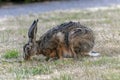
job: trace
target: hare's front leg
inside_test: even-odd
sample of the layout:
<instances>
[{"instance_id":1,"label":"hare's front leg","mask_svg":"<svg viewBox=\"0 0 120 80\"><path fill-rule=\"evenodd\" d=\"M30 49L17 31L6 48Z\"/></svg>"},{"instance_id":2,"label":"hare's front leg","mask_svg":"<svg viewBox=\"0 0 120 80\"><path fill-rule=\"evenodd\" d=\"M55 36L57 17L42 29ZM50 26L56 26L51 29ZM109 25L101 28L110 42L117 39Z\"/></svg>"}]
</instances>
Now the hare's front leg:
<instances>
[{"instance_id":1,"label":"hare's front leg","mask_svg":"<svg viewBox=\"0 0 120 80\"><path fill-rule=\"evenodd\" d=\"M64 45L62 46L60 51L62 51L61 54L62 58L73 58L73 57L77 59L77 56L75 52L68 47Z\"/></svg>"},{"instance_id":2,"label":"hare's front leg","mask_svg":"<svg viewBox=\"0 0 120 80\"><path fill-rule=\"evenodd\" d=\"M47 55L46 61L50 61L58 59L56 52L56 50L50 50L49 53L49 55Z\"/></svg>"},{"instance_id":3,"label":"hare's front leg","mask_svg":"<svg viewBox=\"0 0 120 80\"><path fill-rule=\"evenodd\" d=\"M70 49L72 53L73 57L75 60L79 58L78 57L75 51L74 50L73 46L71 46Z\"/></svg>"},{"instance_id":4,"label":"hare's front leg","mask_svg":"<svg viewBox=\"0 0 120 80\"><path fill-rule=\"evenodd\" d=\"M59 46L57 49L56 53L58 58L62 60L63 58L63 52L62 47Z\"/></svg>"}]
</instances>

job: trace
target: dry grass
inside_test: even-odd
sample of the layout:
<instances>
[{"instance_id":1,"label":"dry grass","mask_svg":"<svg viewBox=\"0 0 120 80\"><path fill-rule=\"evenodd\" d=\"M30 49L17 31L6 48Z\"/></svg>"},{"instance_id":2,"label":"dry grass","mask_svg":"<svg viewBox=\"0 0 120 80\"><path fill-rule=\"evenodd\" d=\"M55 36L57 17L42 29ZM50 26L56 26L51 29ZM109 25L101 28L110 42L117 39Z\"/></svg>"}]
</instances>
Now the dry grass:
<instances>
[{"instance_id":1,"label":"dry grass","mask_svg":"<svg viewBox=\"0 0 120 80\"><path fill-rule=\"evenodd\" d=\"M74 80L119 80L120 78L120 54L119 56L120 50L120 19L119 15L120 13L120 9L118 8L116 9L96 10L97 11L85 10L64 11L50 12L51 13L38 14L32 14L25 16L13 17L9 17L5 19L1 19L0 22L0 79L3 80ZM27 37L27 33L28 29L32 22L32 21L37 18L40 20L38 26L38 35L37 33L38 38L46 31L52 27L61 23L69 21L80 21L82 25L83 24L93 29L95 33L96 37L96 44L94 48L94 50L100 52L102 56L100 57L95 58L91 57L87 57L81 58L78 60L67 59L62 61L59 60L51 62L47 62L40 56L35 59L33 57L33 60L27 62L23 61L22 56L23 53L22 50L23 45L27 42L28 38ZM14 50L17 50L19 54L15 57L9 58L2 57L8 55L12 56L10 52ZM16 55L14 51L12 55Z\"/></svg>"}]
</instances>

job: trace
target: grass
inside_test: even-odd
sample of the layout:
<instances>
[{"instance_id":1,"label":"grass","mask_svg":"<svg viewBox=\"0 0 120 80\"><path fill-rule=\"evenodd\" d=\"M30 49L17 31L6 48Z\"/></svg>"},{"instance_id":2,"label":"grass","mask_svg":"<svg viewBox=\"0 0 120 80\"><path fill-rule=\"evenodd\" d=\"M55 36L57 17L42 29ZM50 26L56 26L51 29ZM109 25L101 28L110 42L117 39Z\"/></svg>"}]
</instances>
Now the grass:
<instances>
[{"instance_id":1,"label":"grass","mask_svg":"<svg viewBox=\"0 0 120 80\"><path fill-rule=\"evenodd\" d=\"M106 74L102 77L106 80L119 80L120 78L120 72L117 72L109 71L110 72Z\"/></svg>"},{"instance_id":2,"label":"grass","mask_svg":"<svg viewBox=\"0 0 120 80\"><path fill-rule=\"evenodd\" d=\"M72 79L79 80L119 80L120 76L120 54L119 56L120 48L120 27L119 29L120 23L119 24L120 19L119 16L120 12L119 8L114 9L110 8L105 10L100 9L96 10L80 10L60 11L52 12L40 14L31 14L24 16L13 17L9 17L3 20L1 18L0 25L0 75L0 79L3 80L32 80L30 79L37 80L74 80ZM28 40L27 31L29 28L33 20L38 18L39 19L38 28L37 39L48 30L54 26L55 26L64 22L73 21L79 21L84 25L89 27L93 30L94 30L96 38L96 43L94 49L96 51L100 52L102 56L96 58L92 57L81 57L77 60L69 59L46 62L42 56L37 56L38 59L34 59L34 58L30 61L23 61L22 55L23 53L23 46Z\"/></svg>"},{"instance_id":3,"label":"grass","mask_svg":"<svg viewBox=\"0 0 120 80\"><path fill-rule=\"evenodd\" d=\"M30 77L31 76L39 75L44 74L48 74L52 73L51 69L47 66L43 65L39 65L37 66L29 67L31 66L25 66L22 68L18 68L13 69L9 72L14 73L16 73L13 75L15 75L18 80L18 78L21 79L25 79ZM17 69L17 72L16 70Z\"/></svg>"},{"instance_id":4,"label":"grass","mask_svg":"<svg viewBox=\"0 0 120 80\"><path fill-rule=\"evenodd\" d=\"M53 80L73 80L72 76L67 74L62 74L62 76L61 74L59 78L56 77L56 79L54 76Z\"/></svg>"},{"instance_id":5,"label":"grass","mask_svg":"<svg viewBox=\"0 0 120 80\"><path fill-rule=\"evenodd\" d=\"M91 61L93 60L86 60L84 61L84 65L88 66L86 65L93 66L93 65L96 66L100 66L107 65L111 66L115 65L118 66L116 65L120 63L120 59L115 57L111 57L113 58L107 56L103 56L103 57L98 58L100 59L95 60ZM112 63L113 63L113 64L112 65Z\"/></svg>"},{"instance_id":6,"label":"grass","mask_svg":"<svg viewBox=\"0 0 120 80\"><path fill-rule=\"evenodd\" d=\"M5 54L2 56L7 59L16 58L19 56L19 52L16 50L7 50Z\"/></svg>"}]
</instances>

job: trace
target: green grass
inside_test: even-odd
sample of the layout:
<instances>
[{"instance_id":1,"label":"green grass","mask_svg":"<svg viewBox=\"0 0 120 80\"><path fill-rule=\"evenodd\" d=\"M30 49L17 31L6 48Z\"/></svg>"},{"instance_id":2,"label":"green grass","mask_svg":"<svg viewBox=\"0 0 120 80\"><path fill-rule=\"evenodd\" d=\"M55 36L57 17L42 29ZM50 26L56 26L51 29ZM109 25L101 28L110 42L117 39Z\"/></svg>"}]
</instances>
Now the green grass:
<instances>
[{"instance_id":1,"label":"green grass","mask_svg":"<svg viewBox=\"0 0 120 80\"><path fill-rule=\"evenodd\" d=\"M3 56L3 57L7 59L16 58L19 56L19 52L18 51L14 49L15 50L7 50Z\"/></svg>"},{"instance_id":2,"label":"green grass","mask_svg":"<svg viewBox=\"0 0 120 80\"><path fill-rule=\"evenodd\" d=\"M48 66L44 66L40 65L42 66L29 67L25 67L21 68L18 70L17 71L15 70L13 71L17 74L21 74L22 75L23 74L27 76L28 75L34 75L47 74L52 73L52 70L51 72Z\"/></svg>"}]
</instances>

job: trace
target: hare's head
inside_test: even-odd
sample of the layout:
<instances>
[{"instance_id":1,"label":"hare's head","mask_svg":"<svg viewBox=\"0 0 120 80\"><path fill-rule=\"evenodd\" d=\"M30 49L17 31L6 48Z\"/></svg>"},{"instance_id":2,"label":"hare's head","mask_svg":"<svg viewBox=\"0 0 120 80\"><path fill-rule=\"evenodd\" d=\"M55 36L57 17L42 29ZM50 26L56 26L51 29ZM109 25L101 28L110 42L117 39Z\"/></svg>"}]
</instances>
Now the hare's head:
<instances>
[{"instance_id":1,"label":"hare's head","mask_svg":"<svg viewBox=\"0 0 120 80\"><path fill-rule=\"evenodd\" d=\"M38 20L34 20L34 21L30 28L28 32L28 39L29 37L28 43L25 44L23 48L24 54L23 53L23 57L25 60L29 60L31 56L36 54L37 53L37 49L38 45L36 42L36 38L37 28L37 24Z\"/></svg>"}]
</instances>

